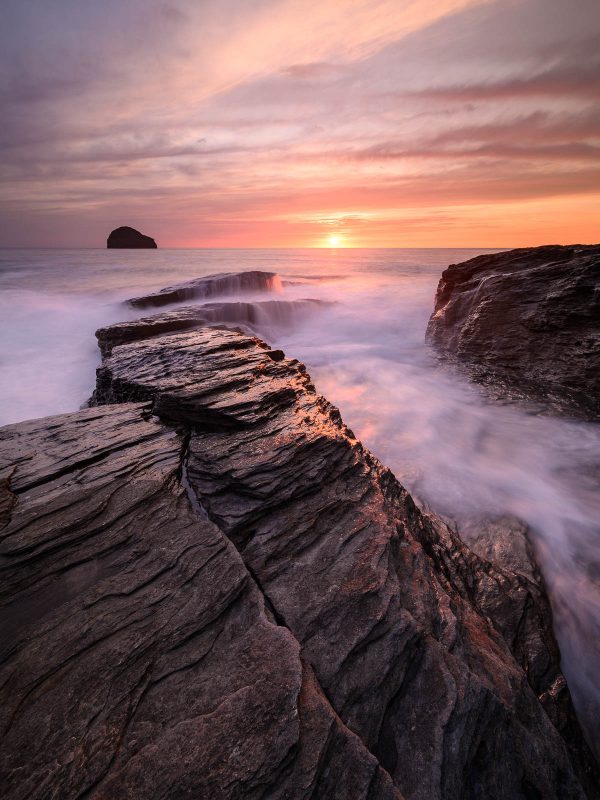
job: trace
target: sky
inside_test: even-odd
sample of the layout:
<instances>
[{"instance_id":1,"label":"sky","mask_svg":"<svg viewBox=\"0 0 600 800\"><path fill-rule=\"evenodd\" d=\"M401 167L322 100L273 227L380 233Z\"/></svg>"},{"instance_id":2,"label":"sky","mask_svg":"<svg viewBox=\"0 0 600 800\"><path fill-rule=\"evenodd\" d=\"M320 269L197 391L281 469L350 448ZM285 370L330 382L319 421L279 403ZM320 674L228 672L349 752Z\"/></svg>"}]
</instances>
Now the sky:
<instances>
[{"instance_id":1,"label":"sky","mask_svg":"<svg viewBox=\"0 0 600 800\"><path fill-rule=\"evenodd\" d=\"M267 0L2 0L0 11L0 246L102 247L111 228L128 224L155 238L160 247L319 247L504 247L600 241L600 0Z\"/></svg>"}]
</instances>

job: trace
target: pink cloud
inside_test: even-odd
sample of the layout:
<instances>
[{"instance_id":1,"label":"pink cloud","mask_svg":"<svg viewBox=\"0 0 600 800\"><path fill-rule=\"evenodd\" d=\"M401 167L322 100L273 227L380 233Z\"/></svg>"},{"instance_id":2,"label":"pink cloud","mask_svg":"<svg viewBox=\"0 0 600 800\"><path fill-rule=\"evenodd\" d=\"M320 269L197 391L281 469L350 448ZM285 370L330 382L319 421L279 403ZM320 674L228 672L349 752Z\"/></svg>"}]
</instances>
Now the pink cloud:
<instances>
[{"instance_id":1,"label":"pink cloud","mask_svg":"<svg viewBox=\"0 0 600 800\"><path fill-rule=\"evenodd\" d=\"M492 235L498 214L514 222L512 206L552 202L564 209L577 197L585 206L600 186L600 118L598 114L600 16L596 0L522 0L518 3L449 0L399 4L394 0L335 0L310 9L301 0L228 0L212 3L107 0L106 7L57 0L64 13L57 16L42 0L6 0L7 19L0 54L7 78L0 92L6 109L0 134L0 242L15 244L41 243L103 245L107 226L123 223L158 228L169 243L306 244L317 242L327 224L346 230L354 242L393 242L394 229L429 238L462 224L466 235ZM597 235L586 213L578 215L582 239ZM547 219L548 237L556 229ZM483 239L473 245L497 244Z\"/></svg>"}]
</instances>

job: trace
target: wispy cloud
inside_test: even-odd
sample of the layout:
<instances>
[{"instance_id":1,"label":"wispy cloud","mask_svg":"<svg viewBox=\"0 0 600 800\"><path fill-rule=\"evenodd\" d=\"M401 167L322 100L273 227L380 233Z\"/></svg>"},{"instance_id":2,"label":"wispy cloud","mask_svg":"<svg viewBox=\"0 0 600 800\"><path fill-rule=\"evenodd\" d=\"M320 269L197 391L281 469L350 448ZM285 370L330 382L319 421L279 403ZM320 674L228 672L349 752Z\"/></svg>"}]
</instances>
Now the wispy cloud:
<instances>
[{"instance_id":1,"label":"wispy cloud","mask_svg":"<svg viewBox=\"0 0 600 800\"><path fill-rule=\"evenodd\" d=\"M502 235L502 243L513 244L518 207L577 208L577 220L564 226L564 236L596 237L588 210L600 199L600 57L596 45L600 35L600 7L596 0L438 0L334 0L309 8L300 0L208 0L199 3L188 0L107 0L102 5L66 0L4 0L1 42L3 124L0 133L0 241L9 244L101 245L108 225L137 224L168 244L318 244L333 225L353 244L426 244L438 234L481 245L499 243L472 237ZM542 218L531 219L532 238L542 237ZM557 230L550 214L545 223L549 239ZM423 218L431 220L427 241L424 236Z\"/></svg>"}]
</instances>

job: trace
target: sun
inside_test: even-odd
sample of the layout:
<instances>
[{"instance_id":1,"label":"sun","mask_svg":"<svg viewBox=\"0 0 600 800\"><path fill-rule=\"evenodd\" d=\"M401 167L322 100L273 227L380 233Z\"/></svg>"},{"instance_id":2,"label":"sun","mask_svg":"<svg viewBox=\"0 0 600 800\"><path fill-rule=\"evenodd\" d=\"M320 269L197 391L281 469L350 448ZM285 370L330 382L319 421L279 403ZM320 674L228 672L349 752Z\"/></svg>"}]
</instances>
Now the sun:
<instances>
[{"instance_id":1,"label":"sun","mask_svg":"<svg viewBox=\"0 0 600 800\"><path fill-rule=\"evenodd\" d=\"M342 241L340 236L335 234L333 234L328 237L328 243L330 247L335 248L340 246Z\"/></svg>"}]
</instances>

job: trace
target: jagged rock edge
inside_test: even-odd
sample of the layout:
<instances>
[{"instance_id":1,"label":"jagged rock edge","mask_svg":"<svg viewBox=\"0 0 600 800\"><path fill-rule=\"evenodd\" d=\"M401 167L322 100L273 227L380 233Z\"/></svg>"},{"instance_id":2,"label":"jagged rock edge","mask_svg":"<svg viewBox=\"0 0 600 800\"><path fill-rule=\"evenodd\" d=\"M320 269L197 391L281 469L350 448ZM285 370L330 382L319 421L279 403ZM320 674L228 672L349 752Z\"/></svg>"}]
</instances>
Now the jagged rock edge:
<instances>
[{"instance_id":1,"label":"jagged rock edge","mask_svg":"<svg viewBox=\"0 0 600 800\"><path fill-rule=\"evenodd\" d=\"M413 526L420 534L418 539L427 557L443 566L439 576L476 609L491 631L505 641L516 662L521 668L528 684L542 706L543 693L531 681L527 668L501 630L495 626L478 601L478 590L462 550L483 568L486 575L497 583L498 574L509 584L519 577L525 584L532 584L527 578L508 573L477 554L445 524L445 528L455 548L462 566L455 564L462 585L457 585L446 565L446 557L452 558L451 549L442 545L434 533L439 529L433 522L431 513L419 507L407 490L400 484L395 475L372 454L343 422L339 409L317 392L304 364L293 358L289 360L300 373L302 389L313 395L317 406L360 453L362 457L374 471L374 477L384 495L394 494L404 507L408 516L419 515L426 524ZM180 458L180 481L195 514L207 517L231 543L238 554L250 579L260 593L269 620L286 629L298 644L303 664L310 669L312 677L334 716L349 735L357 737L366 751L376 759L380 768L399 794L399 789L380 759L381 730L375 747L369 746L356 731L349 727L340 716L343 709L337 711L313 668L302 656L303 647L285 620L284 616L268 595L233 538L221 525L218 517L205 509L198 494L187 479L187 462L190 444L194 433L215 432L227 433L236 430L260 428L261 422L248 423L225 417L220 424L216 418L202 425L172 419L160 413L160 394L153 397L143 391L143 396L134 399L149 402L151 415L183 436L185 445ZM276 361L285 356L281 351L275 350L257 336L250 336L246 346L257 345ZM401 685L386 707L390 710L396 697L411 680L412 669L408 671ZM243 333L233 325L197 325L201 327L217 328ZM310 497L313 491L300 491L293 499ZM123 402L105 398L101 404L119 405ZM298 398L299 390L290 388L289 392ZM562 737L560 730L550 715L553 726ZM568 739L562 738L567 749L571 751ZM141 341L155 336L141 336ZM381 726L383 731L386 709ZM259 511L256 520L263 515ZM277 506L267 509L272 512ZM437 549L435 556L432 548Z\"/></svg>"}]
</instances>

